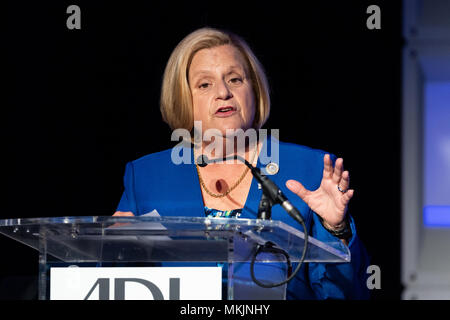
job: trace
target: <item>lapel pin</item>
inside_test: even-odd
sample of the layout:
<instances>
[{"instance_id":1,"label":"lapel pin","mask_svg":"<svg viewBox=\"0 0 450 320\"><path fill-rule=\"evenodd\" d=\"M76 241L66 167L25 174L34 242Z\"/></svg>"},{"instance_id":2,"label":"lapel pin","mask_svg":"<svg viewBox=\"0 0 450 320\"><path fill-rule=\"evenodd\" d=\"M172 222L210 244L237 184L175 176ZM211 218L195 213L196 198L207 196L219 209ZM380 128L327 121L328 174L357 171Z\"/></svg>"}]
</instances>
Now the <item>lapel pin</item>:
<instances>
[{"instance_id":1,"label":"lapel pin","mask_svg":"<svg viewBox=\"0 0 450 320\"><path fill-rule=\"evenodd\" d=\"M274 175L278 173L279 169L279 168L278 164L272 162L270 163L266 166L266 171L268 175Z\"/></svg>"}]
</instances>

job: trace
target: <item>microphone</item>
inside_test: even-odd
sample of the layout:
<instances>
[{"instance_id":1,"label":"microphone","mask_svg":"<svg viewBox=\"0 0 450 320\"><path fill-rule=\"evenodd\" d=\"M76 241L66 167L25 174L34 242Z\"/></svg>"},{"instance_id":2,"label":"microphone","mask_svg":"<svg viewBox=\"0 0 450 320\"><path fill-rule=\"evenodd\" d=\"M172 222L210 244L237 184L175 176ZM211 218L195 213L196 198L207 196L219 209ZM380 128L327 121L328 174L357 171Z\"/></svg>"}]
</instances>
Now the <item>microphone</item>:
<instances>
[{"instance_id":1,"label":"microphone","mask_svg":"<svg viewBox=\"0 0 450 320\"><path fill-rule=\"evenodd\" d=\"M257 249L253 254L250 266L250 272L253 282L259 286L265 288L274 288L285 284L292 280L299 271L305 259L308 246L308 239L309 235L303 218L299 211L296 209L273 181L265 175L261 174L260 168L255 167L246 160L237 155L211 160L210 161L206 155L202 155L197 158L197 165L204 167L211 163L229 160L230 159L236 159L246 164L250 169L253 175L261 185L263 192L263 199L265 196L269 203L269 213L271 205L276 204L280 204L283 208L291 217L302 225L304 232L304 241L302 254L295 270L291 273L291 265L288 253L281 249L273 248L273 245L270 241L263 245L257 245ZM256 279L254 269L257 255L262 252L275 252L275 249L278 253L280 252L286 256L288 265L288 275L286 279L277 283L264 283ZM266 211L267 207L262 208Z\"/></svg>"},{"instance_id":2,"label":"microphone","mask_svg":"<svg viewBox=\"0 0 450 320\"><path fill-rule=\"evenodd\" d=\"M206 155L201 155L196 159L198 160L196 162L198 166L202 167L206 167L208 164L209 159L208 158Z\"/></svg>"},{"instance_id":3,"label":"microphone","mask_svg":"<svg viewBox=\"0 0 450 320\"><path fill-rule=\"evenodd\" d=\"M205 167L209 164L217 162L224 161L232 159L236 159L241 161L249 167L253 175L256 179L261 185L263 191L269 199L274 204L280 204L290 216L300 223L304 222L303 218L300 213L292 204L282 192L278 186L269 178L265 175L262 174L259 168L255 167L246 160L241 157L237 155L216 159L210 160L206 155L200 155L197 159L197 164L201 167Z\"/></svg>"}]
</instances>

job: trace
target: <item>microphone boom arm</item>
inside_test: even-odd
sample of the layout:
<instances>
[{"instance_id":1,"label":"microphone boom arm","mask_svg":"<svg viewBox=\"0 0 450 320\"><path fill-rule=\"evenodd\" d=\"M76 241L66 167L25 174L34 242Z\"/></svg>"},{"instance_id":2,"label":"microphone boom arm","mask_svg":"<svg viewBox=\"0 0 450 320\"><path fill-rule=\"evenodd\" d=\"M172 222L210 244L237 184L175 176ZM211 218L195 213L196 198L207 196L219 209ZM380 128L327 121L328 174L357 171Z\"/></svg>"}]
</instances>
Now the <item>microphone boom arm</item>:
<instances>
[{"instance_id":1,"label":"microphone boom arm","mask_svg":"<svg viewBox=\"0 0 450 320\"><path fill-rule=\"evenodd\" d=\"M274 204L280 204L283 208L291 217L302 225L304 232L304 242L302 255L294 272L288 275L286 279L278 283L263 283L256 279L254 272L254 265L257 256L261 249L258 249L253 256L250 267L250 271L252 279L258 286L265 288L271 288L280 286L285 284L294 278L300 269L306 256L309 235L303 218L298 209L293 206L274 182L269 178L261 173L260 169L252 165L245 159L237 155L226 157L220 159L210 160L203 154L199 158L198 165L203 167L210 163L220 162L232 159L236 159L246 164L250 169L253 175L261 185L263 192L258 211L258 219L271 219L271 209ZM290 266L290 262L288 259L288 263ZM287 252L286 255L288 257Z\"/></svg>"}]
</instances>

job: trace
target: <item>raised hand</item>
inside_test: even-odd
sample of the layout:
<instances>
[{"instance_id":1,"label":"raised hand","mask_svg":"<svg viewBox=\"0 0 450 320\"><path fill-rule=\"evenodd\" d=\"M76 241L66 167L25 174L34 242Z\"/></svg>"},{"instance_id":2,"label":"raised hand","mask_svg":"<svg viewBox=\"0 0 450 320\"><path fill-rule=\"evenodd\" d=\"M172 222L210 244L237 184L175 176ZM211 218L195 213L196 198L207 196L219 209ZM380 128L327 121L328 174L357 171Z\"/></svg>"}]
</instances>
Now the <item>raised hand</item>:
<instances>
[{"instance_id":1,"label":"raised hand","mask_svg":"<svg viewBox=\"0 0 450 320\"><path fill-rule=\"evenodd\" d=\"M344 170L342 158L338 158L335 163L335 167L333 168L330 156L327 153L324 157L324 165L322 181L319 188L314 191L307 190L301 183L295 180L288 180L286 183L287 188L297 195L315 212L322 218L326 227L330 229L338 229L342 228L345 222L345 217L349 201L353 197L354 189L348 189L350 181L349 172Z\"/></svg>"}]
</instances>

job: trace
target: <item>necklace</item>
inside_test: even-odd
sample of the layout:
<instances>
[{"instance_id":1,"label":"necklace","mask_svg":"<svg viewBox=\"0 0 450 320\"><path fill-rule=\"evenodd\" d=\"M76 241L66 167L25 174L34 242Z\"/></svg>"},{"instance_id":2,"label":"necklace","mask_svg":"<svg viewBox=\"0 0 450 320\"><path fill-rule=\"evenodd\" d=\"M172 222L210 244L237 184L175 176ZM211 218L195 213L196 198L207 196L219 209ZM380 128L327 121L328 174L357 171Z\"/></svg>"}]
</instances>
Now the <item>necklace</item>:
<instances>
[{"instance_id":1,"label":"necklace","mask_svg":"<svg viewBox=\"0 0 450 320\"><path fill-rule=\"evenodd\" d=\"M238 186L242 181L248 172L250 168L247 166L244 172L240 177L235 184L230 187L226 192L218 194L212 193L206 186L201 176L198 164L196 163L195 162L200 184L207 194L215 198L221 198L226 196ZM253 164L256 155L258 150L258 144L256 144L252 159L250 163ZM195 155L195 146L194 149L194 159L197 159Z\"/></svg>"}]
</instances>

